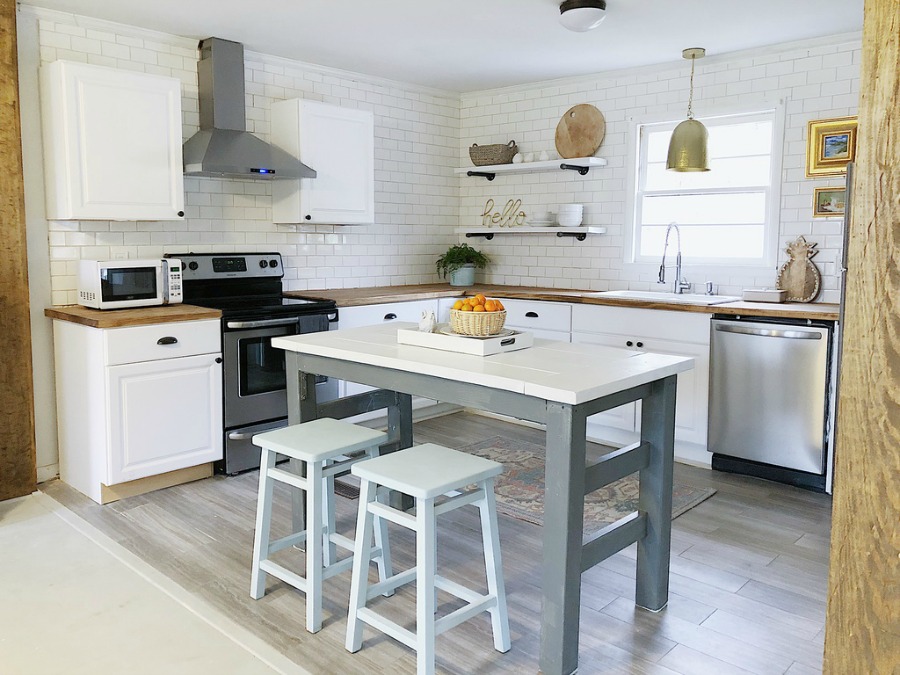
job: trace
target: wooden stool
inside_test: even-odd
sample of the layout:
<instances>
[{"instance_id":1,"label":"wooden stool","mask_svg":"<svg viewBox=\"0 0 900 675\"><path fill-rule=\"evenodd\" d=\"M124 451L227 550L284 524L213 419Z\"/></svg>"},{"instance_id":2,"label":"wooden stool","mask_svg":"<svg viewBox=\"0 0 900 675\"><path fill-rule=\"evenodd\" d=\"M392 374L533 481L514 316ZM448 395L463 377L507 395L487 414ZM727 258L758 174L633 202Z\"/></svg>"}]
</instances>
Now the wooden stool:
<instances>
[{"instance_id":1,"label":"wooden stool","mask_svg":"<svg viewBox=\"0 0 900 675\"><path fill-rule=\"evenodd\" d=\"M361 481L356 543L354 557L346 648L353 653L362 647L362 622L366 623L416 650L418 675L431 675L435 668L435 636L484 611L490 612L495 649L502 652L510 650L510 638L492 479L502 471L502 465L486 459L433 444L425 444L358 463L350 469ZM488 592L482 595L436 574L436 516L469 504L478 506L480 513ZM416 532L416 567L369 586L368 578L374 518L379 516ZM369 600L416 580L417 605L415 634L366 607ZM380 486L415 497L415 514L400 511L374 499ZM437 588L445 591L469 603L440 619L435 620ZM448 493L448 499L436 505L436 498Z\"/></svg>"},{"instance_id":2,"label":"wooden stool","mask_svg":"<svg viewBox=\"0 0 900 675\"><path fill-rule=\"evenodd\" d=\"M251 441L262 449L250 592L251 598L260 599L265 594L266 574L271 574L306 594L306 630L315 633L322 627L322 581L349 569L353 561L352 556L337 562L335 545L349 551L354 551L354 541L335 532L334 493L334 476L363 460L378 457L379 445L387 441L386 433L330 418L323 418L254 435ZM296 532L275 541L270 541L270 535L274 485L277 480L306 492L306 530ZM306 578L302 577L269 559L273 553L306 541ZM381 580L392 575L386 524L379 520L375 533L376 550L367 550L367 559L376 558ZM274 466L277 453L305 463L305 477ZM360 451L360 455L352 457L346 455Z\"/></svg>"}]
</instances>

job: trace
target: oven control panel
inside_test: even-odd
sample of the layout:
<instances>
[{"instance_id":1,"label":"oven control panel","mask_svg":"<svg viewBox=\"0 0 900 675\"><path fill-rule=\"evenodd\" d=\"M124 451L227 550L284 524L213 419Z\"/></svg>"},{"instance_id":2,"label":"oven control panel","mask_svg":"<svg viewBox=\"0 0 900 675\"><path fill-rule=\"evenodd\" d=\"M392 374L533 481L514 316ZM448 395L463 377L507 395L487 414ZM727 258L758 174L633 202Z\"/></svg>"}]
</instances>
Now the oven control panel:
<instances>
[{"instance_id":1,"label":"oven control panel","mask_svg":"<svg viewBox=\"0 0 900 675\"><path fill-rule=\"evenodd\" d=\"M231 278L238 279L281 279L284 273L281 255L277 252L255 253L169 254L165 257L179 257L183 264L184 281Z\"/></svg>"}]
</instances>

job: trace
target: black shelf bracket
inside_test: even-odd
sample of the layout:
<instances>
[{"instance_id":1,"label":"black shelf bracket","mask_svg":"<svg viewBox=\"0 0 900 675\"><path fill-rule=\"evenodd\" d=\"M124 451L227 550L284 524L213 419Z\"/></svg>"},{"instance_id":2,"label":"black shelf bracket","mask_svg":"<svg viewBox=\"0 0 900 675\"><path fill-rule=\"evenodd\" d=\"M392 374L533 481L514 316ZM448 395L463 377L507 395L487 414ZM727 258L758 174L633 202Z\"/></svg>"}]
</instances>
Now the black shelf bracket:
<instances>
[{"instance_id":1,"label":"black shelf bracket","mask_svg":"<svg viewBox=\"0 0 900 675\"><path fill-rule=\"evenodd\" d=\"M560 169L567 170L572 170L576 171L583 176L588 174L590 167L586 166L581 166L565 163L560 164Z\"/></svg>"},{"instance_id":2,"label":"black shelf bracket","mask_svg":"<svg viewBox=\"0 0 900 675\"><path fill-rule=\"evenodd\" d=\"M556 233L558 237L575 237L579 241L584 241L586 238L586 233L580 232L560 232L562 231Z\"/></svg>"},{"instance_id":3,"label":"black shelf bracket","mask_svg":"<svg viewBox=\"0 0 900 675\"><path fill-rule=\"evenodd\" d=\"M480 233L466 232L466 238L477 237L482 237L488 240L492 240L495 234L491 233Z\"/></svg>"},{"instance_id":4,"label":"black shelf bracket","mask_svg":"<svg viewBox=\"0 0 900 675\"><path fill-rule=\"evenodd\" d=\"M489 181L493 181L496 175L495 173L489 172L485 172L473 171L469 170L466 175L471 177L475 176L476 177L485 177Z\"/></svg>"}]
</instances>

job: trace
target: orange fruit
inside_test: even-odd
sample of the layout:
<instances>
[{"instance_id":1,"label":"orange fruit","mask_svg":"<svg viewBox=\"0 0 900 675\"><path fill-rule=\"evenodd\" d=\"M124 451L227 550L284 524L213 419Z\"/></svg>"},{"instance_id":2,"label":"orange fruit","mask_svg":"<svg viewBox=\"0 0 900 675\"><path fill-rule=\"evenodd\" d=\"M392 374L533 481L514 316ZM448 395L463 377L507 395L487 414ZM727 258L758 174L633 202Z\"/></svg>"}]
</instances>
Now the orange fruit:
<instances>
[{"instance_id":1,"label":"orange fruit","mask_svg":"<svg viewBox=\"0 0 900 675\"><path fill-rule=\"evenodd\" d=\"M484 312L485 310L485 306L481 304L477 304L479 305L475 305L472 309L472 311L477 312Z\"/></svg>"},{"instance_id":2,"label":"orange fruit","mask_svg":"<svg viewBox=\"0 0 900 675\"><path fill-rule=\"evenodd\" d=\"M461 309L461 311L472 311L473 309L471 305L467 304L465 304Z\"/></svg>"},{"instance_id":3,"label":"orange fruit","mask_svg":"<svg viewBox=\"0 0 900 675\"><path fill-rule=\"evenodd\" d=\"M475 295L475 299L478 301L477 304L481 304L483 305L486 299L484 295L480 293L479 293Z\"/></svg>"},{"instance_id":4,"label":"orange fruit","mask_svg":"<svg viewBox=\"0 0 900 675\"><path fill-rule=\"evenodd\" d=\"M485 301L484 306L485 311L492 312L496 311L496 304L493 299L489 299Z\"/></svg>"},{"instance_id":5,"label":"orange fruit","mask_svg":"<svg viewBox=\"0 0 900 675\"><path fill-rule=\"evenodd\" d=\"M456 310L460 310L463 306L464 304L464 300L460 299L456 300L452 307L452 309Z\"/></svg>"},{"instance_id":6,"label":"orange fruit","mask_svg":"<svg viewBox=\"0 0 900 675\"><path fill-rule=\"evenodd\" d=\"M505 309L500 300L495 300L496 311L502 311Z\"/></svg>"}]
</instances>

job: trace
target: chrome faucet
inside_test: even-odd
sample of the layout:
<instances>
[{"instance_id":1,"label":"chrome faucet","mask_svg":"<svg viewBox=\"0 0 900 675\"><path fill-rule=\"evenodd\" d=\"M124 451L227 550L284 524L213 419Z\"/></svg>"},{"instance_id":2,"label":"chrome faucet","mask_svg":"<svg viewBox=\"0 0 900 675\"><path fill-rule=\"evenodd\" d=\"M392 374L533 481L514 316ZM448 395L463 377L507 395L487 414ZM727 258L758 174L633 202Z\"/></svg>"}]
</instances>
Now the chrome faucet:
<instances>
[{"instance_id":1,"label":"chrome faucet","mask_svg":"<svg viewBox=\"0 0 900 675\"><path fill-rule=\"evenodd\" d=\"M680 231L676 222L671 222L667 227L661 264L659 269L658 284L665 284L665 262L670 233L673 228L675 230L677 238L677 247L675 279L673 290L674 294L681 294L685 291L690 291L692 285L685 280L682 275L682 257L680 235Z\"/></svg>"}]
</instances>

